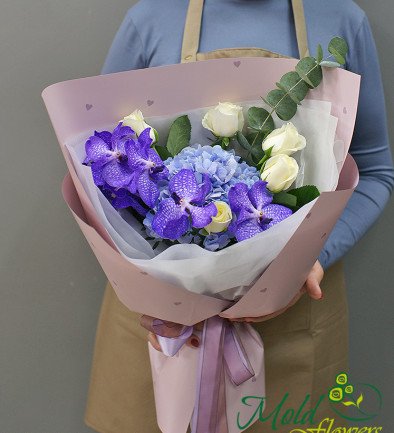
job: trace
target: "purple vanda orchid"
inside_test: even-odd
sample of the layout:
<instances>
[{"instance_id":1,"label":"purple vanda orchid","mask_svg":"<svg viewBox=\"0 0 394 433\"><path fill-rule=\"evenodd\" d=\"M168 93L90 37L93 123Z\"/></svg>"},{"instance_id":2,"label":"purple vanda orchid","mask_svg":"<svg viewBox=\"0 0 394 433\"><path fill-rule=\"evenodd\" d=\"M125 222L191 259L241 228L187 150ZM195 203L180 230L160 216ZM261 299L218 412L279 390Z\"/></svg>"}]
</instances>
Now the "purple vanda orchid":
<instances>
[{"instance_id":1,"label":"purple vanda orchid","mask_svg":"<svg viewBox=\"0 0 394 433\"><path fill-rule=\"evenodd\" d=\"M139 136L137 142L132 140L126 142L125 147L127 156L128 166L132 171L133 175L127 187L132 194L138 194L146 205L150 207L154 207L159 196L159 189L156 182L167 178L169 173L163 162L155 150L150 147L152 140L150 136L150 128L146 128Z\"/></svg>"},{"instance_id":2,"label":"purple vanda orchid","mask_svg":"<svg viewBox=\"0 0 394 433\"><path fill-rule=\"evenodd\" d=\"M209 224L217 212L216 206L212 203L204 205L205 200L212 187L211 182L208 175L204 175L202 185L198 185L195 175L190 169L182 169L172 177L169 183L169 191L172 197L162 201L159 205L158 210L153 219L152 224L152 229L160 236L166 239L175 240L179 238L187 232L191 226L195 228L202 228Z\"/></svg>"},{"instance_id":3,"label":"purple vanda orchid","mask_svg":"<svg viewBox=\"0 0 394 433\"><path fill-rule=\"evenodd\" d=\"M248 239L264 231L288 217L293 213L290 209L282 205L272 204L273 196L266 189L267 182L261 181L257 181L249 190L247 185L243 183L239 183L232 187L229 192L229 203L232 210L235 214L237 218L228 229L233 232L238 242Z\"/></svg>"},{"instance_id":4,"label":"purple vanda orchid","mask_svg":"<svg viewBox=\"0 0 394 433\"><path fill-rule=\"evenodd\" d=\"M136 136L134 132L129 126L122 126L122 123L119 123L112 133L107 131L99 132L95 131L94 135L88 139L85 145L86 157L83 163L91 166L94 181L97 186L102 186L106 183L112 187L117 188L124 187L130 183L133 177L133 172L127 162L127 157L125 149L125 143Z\"/></svg>"},{"instance_id":5,"label":"purple vanda orchid","mask_svg":"<svg viewBox=\"0 0 394 433\"><path fill-rule=\"evenodd\" d=\"M148 213L149 209L142 201L137 195L131 193L127 189L123 188L116 189L106 184L100 188L104 195L110 202L115 209L117 210L129 208L133 208L138 214L145 217Z\"/></svg>"}]
</instances>

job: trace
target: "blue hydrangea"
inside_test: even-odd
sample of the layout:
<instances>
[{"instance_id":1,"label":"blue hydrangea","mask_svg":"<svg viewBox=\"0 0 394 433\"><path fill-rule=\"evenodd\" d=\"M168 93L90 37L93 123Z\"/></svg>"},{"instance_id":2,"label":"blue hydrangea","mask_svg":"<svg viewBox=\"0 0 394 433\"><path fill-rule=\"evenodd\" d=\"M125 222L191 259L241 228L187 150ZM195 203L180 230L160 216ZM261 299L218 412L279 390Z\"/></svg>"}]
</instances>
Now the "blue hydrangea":
<instances>
[{"instance_id":1,"label":"blue hydrangea","mask_svg":"<svg viewBox=\"0 0 394 433\"><path fill-rule=\"evenodd\" d=\"M161 239L152 228L152 223L155 215L161 202L171 197L169 190L169 180L182 170L187 169L194 172L198 184L202 184L204 176L208 175L212 184L212 190L206 197L205 203L220 200L228 203L228 194L231 187L241 182L246 184L248 188L260 180L259 173L257 169L244 162L240 162L240 157L236 155L233 150L224 150L219 145L211 146L207 146L195 145L197 146L184 148L179 154L172 158L163 161L169 172L168 181L162 180L157 183L160 192L158 201L156 207L146 215L144 222L147 235L152 238ZM206 235L203 230L198 231L194 230L189 225L189 230L177 240L180 243L193 243L211 251L216 251L222 249L231 243L234 239L234 235L228 231L221 233Z\"/></svg>"},{"instance_id":2,"label":"blue hydrangea","mask_svg":"<svg viewBox=\"0 0 394 433\"><path fill-rule=\"evenodd\" d=\"M213 233L205 237L203 241L203 247L208 250L211 251L216 251L224 248L228 245L230 244L234 237L233 234L228 231L226 231L222 233Z\"/></svg>"},{"instance_id":3,"label":"blue hydrangea","mask_svg":"<svg viewBox=\"0 0 394 433\"><path fill-rule=\"evenodd\" d=\"M260 179L258 170L244 162L240 162L240 157L236 155L233 150L224 150L219 145L211 146L206 146L196 145L196 147L185 147L179 154L172 158L168 158L164 163L168 169L171 177L182 169L190 169L194 171L199 182L202 182L202 178L203 174L209 174L213 188L207 200L220 200L228 202L228 190L237 183L244 182L249 188Z\"/></svg>"}]
</instances>

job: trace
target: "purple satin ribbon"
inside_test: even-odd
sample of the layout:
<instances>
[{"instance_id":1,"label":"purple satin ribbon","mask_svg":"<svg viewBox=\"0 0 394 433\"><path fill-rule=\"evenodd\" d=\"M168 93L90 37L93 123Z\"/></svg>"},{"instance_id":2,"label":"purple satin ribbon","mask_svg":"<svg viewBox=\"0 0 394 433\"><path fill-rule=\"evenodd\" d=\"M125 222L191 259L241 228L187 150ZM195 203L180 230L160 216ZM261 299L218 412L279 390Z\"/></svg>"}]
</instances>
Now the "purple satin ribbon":
<instances>
[{"instance_id":1,"label":"purple satin ribbon","mask_svg":"<svg viewBox=\"0 0 394 433\"><path fill-rule=\"evenodd\" d=\"M218 316L214 316L205 321L200 349L199 363L196 392L196 400L191 425L192 433L228 433L228 428L226 410L225 385L225 374L227 373L232 383L237 386L252 378L255 374L233 323ZM168 346L169 340L178 340L180 344L177 352L186 341L185 336L193 328L165 321L147 316L142 316L141 325L165 339L160 344L164 352L172 352Z\"/></svg>"},{"instance_id":2,"label":"purple satin ribbon","mask_svg":"<svg viewBox=\"0 0 394 433\"><path fill-rule=\"evenodd\" d=\"M170 322L145 315L141 317L140 322L143 327L156 334L159 343L163 353L167 356L175 356L188 339L193 333L193 326L186 326Z\"/></svg>"}]
</instances>

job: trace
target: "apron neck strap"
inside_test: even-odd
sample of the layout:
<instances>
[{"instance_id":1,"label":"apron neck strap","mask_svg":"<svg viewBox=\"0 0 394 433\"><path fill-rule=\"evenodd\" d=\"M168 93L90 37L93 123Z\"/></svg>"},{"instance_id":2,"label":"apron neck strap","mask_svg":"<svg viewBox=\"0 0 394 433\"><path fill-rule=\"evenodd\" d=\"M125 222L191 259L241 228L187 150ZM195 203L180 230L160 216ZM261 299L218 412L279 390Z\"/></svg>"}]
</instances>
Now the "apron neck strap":
<instances>
[{"instance_id":1,"label":"apron neck strap","mask_svg":"<svg viewBox=\"0 0 394 433\"><path fill-rule=\"evenodd\" d=\"M181 60L182 63L193 62L197 60L197 54L199 47L200 35L201 29L203 8L204 4L204 0L189 0L189 5L186 18L184 30Z\"/></svg>"},{"instance_id":2,"label":"apron neck strap","mask_svg":"<svg viewBox=\"0 0 394 433\"><path fill-rule=\"evenodd\" d=\"M292 0L292 5L295 25L296 35L299 53L300 58L307 57L309 56L308 40L307 35L307 29L303 4L303 0Z\"/></svg>"},{"instance_id":3,"label":"apron neck strap","mask_svg":"<svg viewBox=\"0 0 394 433\"><path fill-rule=\"evenodd\" d=\"M181 59L181 63L193 62L197 60L197 54L199 50L199 45L201 29L204 0L190 0L185 23L182 48ZM300 58L304 57L309 55L307 32L303 3L303 0L292 0L292 5L295 25L297 42Z\"/></svg>"}]
</instances>

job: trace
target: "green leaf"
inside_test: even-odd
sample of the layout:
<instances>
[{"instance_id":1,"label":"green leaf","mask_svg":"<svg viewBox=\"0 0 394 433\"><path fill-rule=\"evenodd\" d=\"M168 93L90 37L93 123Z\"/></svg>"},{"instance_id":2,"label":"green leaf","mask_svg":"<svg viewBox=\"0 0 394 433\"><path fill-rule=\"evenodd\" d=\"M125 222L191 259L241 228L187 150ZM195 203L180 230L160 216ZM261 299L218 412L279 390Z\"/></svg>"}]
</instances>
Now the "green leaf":
<instances>
[{"instance_id":1,"label":"green leaf","mask_svg":"<svg viewBox=\"0 0 394 433\"><path fill-rule=\"evenodd\" d=\"M286 192L289 194L294 195L297 199L297 207L301 207L308 203L312 201L316 198L320 196L320 193L316 186L310 185L306 185Z\"/></svg>"},{"instance_id":2,"label":"green leaf","mask_svg":"<svg viewBox=\"0 0 394 433\"><path fill-rule=\"evenodd\" d=\"M263 131L260 131L260 132L249 134L247 138L250 143L252 143L252 147L250 151L251 152L253 161L255 165L264 157L264 151L262 147L262 143L268 134L268 130L267 132Z\"/></svg>"},{"instance_id":3,"label":"green leaf","mask_svg":"<svg viewBox=\"0 0 394 433\"><path fill-rule=\"evenodd\" d=\"M268 111L263 108L259 107L250 107L248 111L248 123L250 128L259 131L268 131L270 132L275 129L274 121L272 117Z\"/></svg>"},{"instance_id":4,"label":"green leaf","mask_svg":"<svg viewBox=\"0 0 394 433\"><path fill-rule=\"evenodd\" d=\"M260 166L260 173L262 173L264 169L265 164L267 161L271 156L272 150L274 146L273 146L265 150L265 151L263 156L259 162L258 161L257 165Z\"/></svg>"},{"instance_id":5,"label":"green leaf","mask_svg":"<svg viewBox=\"0 0 394 433\"><path fill-rule=\"evenodd\" d=\"M241 147L248 151L251 151L252 147L248 140L247 139L242 133L243 132L239 131L237 133L237 140Z\"/></svg>"},{"instance_id":6,"label":"green leaf","mask_svg":"<svg viewBox=\"0 0 394 433\"><path fill-rule=\"evenodd\" d=\"M356 404L354 402L350 401L343 401L342 404L348 407L351 406L356 406Z\"/></svg>"},{"instance_id":7,"label":"green leaf","mask_svg":"<svg viewBox=\"0 0 394 433\"><path fill-rule=\"evenodd\" d=\"M324 55L322 46L321 45L320 43L317 48L317 53L316 60L319 65L323 59Z\"/></svg>"},{"instance_id":8,"label":"green leaf","mask_svg":"<svg viewBox=\"0 0 394 433\"><path fill-rule=\"evenodd\" d=\"M189 145L191 134L191 124L189 119L187 115L184 115L177 118L173 123L170 128L169 134L166 147L172 156L177 155L181 150Z\"/></svg>"},{"instance_id":9,"label":"green leaf","mask_svg":"<svg viewBox=\"0 0 394 433\"><path fill-rule=\"evenodd\" d=\"M299 104L306 96L309 90L309 88L305 82L303 81L298 73L294 71L287 73L281 78L279 83L276 85L282 90L289 94L289 95L296 104Z\"/></svg>"},{"instance_id":10,"label":"green leaf","mask_svg":"<svg viewBox=\"0 0 394 433\"><path fill-rule=\"evenodd\" d=\"M357 400L356 403L358 408L359 408L363 400L364 400L363 395L362 393Z\"/></svg>"},{"instance_id":11,"label":"green leaf","mask_svg":"<svg viewBox=\"0 0 394 433\"><path fill-rule=\"evenodd\" d=\"M321 63L320 61L320 66L324 67L333 68L337 68L341 66L341 64L337 62L329 61L322 61Z\"/></svg>"},{"instance_id":12,"label":"green leaf","mask_svg":"<svg viewBox=\"0 0 394 433\"><path fill-rule=\"evenodd\" d=\"M222 137L221 140L221 144L222 148L225 148L229 146L230 142L230 138L226 137Z\"/></svg>"},{"instance_id":13,"label":"green leaf","mask_svg":"<svg viewBox=\"0 0 394 433\"><path fill-rule=\"evenodd\" d=\"M318 86L322 80L322 70L319 64L316 63L316 59L312 57L306 57L299 61L296 66L296 70L300 76L307 84L310 88L314 88Z\"/></svg>"},{"instance_id":14,"label":"green leaf","mask_svg":"<svg viewBox=\"0 0 394 433\"><path fill-rule=\"evenodd\" d=\"M284 192L279 192L279 193L273 195L273 202L274 204L278 204L291 208L295 208L297 205L297 197L291 194Z\"/></svg>"},{"instance_id":15,"label":"green leaf","mask_svg":"<svg viewBox=\"0 0 394 433\"><path fill-rule=\"evenodd\" d=\"M161 146L158 145L154 146L154 148L155 152L156 151L159 156L163 161L172 156L168 150L165 146Z\"/></svg>"},{"instance_id":16,"label":"green leaf","mask_svg":"<svg viewBox=\"0 0 394 433\"><path fill-rule=\"evenodd\" d=\"M276 89L269 92L267 96L266 101L275 111L279 118L286 121L291 119L296 113L297 109L297 105L292 99L285 91Z\"/></svg>"},{"instance_id":17,"label":"green leaf","mask_svg":"<svg viewBox=\"0 0 394 433\"><path fill-rule=\"evenodd\" d=\"M330 42L328 47L328 51L335 57L336 61L342 65L346 64L346 55L348 51L348 45L346 41L342 38L340 37L334 37Z\"/></svg>"}]
</instances>

